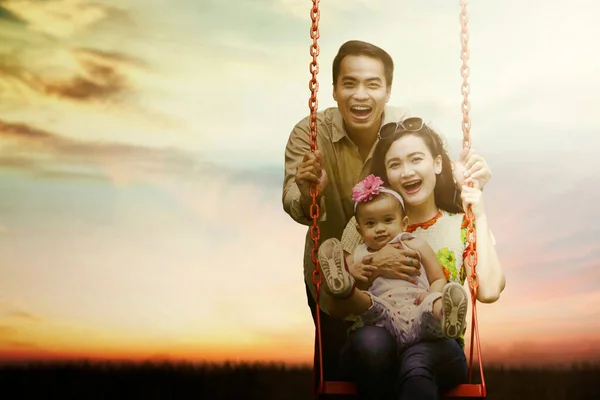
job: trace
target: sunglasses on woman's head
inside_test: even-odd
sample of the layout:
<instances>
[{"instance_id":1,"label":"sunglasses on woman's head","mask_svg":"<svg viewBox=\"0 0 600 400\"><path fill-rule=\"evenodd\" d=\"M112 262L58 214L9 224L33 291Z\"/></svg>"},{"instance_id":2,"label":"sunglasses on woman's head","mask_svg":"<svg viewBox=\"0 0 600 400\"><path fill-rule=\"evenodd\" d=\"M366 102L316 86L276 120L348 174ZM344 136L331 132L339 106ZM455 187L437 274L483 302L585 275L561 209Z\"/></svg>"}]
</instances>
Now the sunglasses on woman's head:
<instances>
[{"instance_id":1,"label":"sunglasses on woman's head","mask_svg":"<svg viewBox=\"0 0 600 400\"><path fill-rule=\"evenodd\" d=\"M393 134L397 132L412 132L419 131L425 126L423 119L418 117L411 117L396 123L389 123L384 125L380 130L378 136L380 140L385 139L389 137Z\"/></svg>"}]
</instances>

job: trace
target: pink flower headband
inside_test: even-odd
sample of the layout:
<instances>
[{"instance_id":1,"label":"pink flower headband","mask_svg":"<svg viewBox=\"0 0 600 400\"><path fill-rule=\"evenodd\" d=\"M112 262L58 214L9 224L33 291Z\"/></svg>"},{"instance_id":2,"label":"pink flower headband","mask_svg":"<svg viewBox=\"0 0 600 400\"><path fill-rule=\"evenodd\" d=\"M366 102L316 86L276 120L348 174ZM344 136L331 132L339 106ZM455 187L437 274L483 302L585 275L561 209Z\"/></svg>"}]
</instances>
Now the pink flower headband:
<instances>
[{"instance_id":1,"label":"pink flower headband","mask_svg":"<svg viewBox=\"0 0 600 400\"><path fill-rule=\"evenodd\" d=\"M405 208L404 201L398 193L392 190L383 187L384 183L380 177L370 174L357 184L354 186L352 196L354 203L354 212L356 212L357 205L360 203L371 201L374 197L381 193L387 193L392 195L398 199L401 204L403 211Z\"/></svg>"}]
</instances>

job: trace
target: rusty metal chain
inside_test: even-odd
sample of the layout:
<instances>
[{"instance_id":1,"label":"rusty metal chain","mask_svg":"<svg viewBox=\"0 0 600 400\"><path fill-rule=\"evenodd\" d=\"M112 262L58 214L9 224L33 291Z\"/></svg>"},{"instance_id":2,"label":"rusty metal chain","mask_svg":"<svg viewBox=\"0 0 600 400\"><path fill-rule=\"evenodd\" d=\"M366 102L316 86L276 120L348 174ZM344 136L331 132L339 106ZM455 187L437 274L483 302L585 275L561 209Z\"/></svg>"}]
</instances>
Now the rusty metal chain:
<instances>
[{"instance_id":1,"label":"rusty metal chain","mask_svg":"<svg viewBox=\"0 0 600 400\"><path fill-rule=\"evenodd\" d=\"M470 57L470 52L468 44L469 39L468 22L468 18L467 8L468 0L460 0L461 11L460 15L461 31L461 57L462 61L461 72L462 81L461 92L463 96L462 107L461 105L463 116L462 124L463 136L463 147L470 148L471 144L469 135L471 126L469 114L471 107L468 97L470 93L470 86L468 80L470 73L470 69L468 65L468 61Z\"/></svg>"},{"instance_id":2,"label":"rusty metal chain","mask_svg":"<svg viewBox=\"0 0 600 400\"><path fill-rule=\"evenodd\" d=\"M470 136L471 122L469 114L471 107L468 97L470 93L470 86L468 80L470 73L468 62L470 55L469 44L469 32L467 23L469 18L467 11L468 0L460 0L460 4L461 10L460 14L461 32L461 55L462 63L461 70L462 82L461 91L463 98L461 107L463 116L462 120L463 142L463 148L471 148L471 138ZM477 260L476 241L476 235L474 225L474 217L470 206L465 211L468 223L467 236L468 243L467 260L471 273L469 278L469 282L474 302L476 299L476 295L479 284L479 280L476 271Z\"/></svg>"},{"instance_id":3,"label":"rusty metal chain","mask_svg":"<svg viewBox=\"0 0 600 400\"><path fill-rule=\"evenodd\" d=\"M309 67L312 76L309 82L309 87L311 94L309 101L310 115L309 120L310 142L310 151L317 151L317 118L318 104L317 95L319 87L317 76L319 70L318 57L320 50L317 40L319 39L319 21L320 15L319 4L319 0L312 0L313 5L311 11L311 25L310 36L313 40L310 49L312 60ZM313 283L316 287L318 296L321 280L321 275L319 263L317 255L318 251L320 235L320 230L317 222L319 217L320 211L317 201L319 190L318 184L314 183L310 185L309 192L312 199L312 203L310 209L310 217L312 220L312 225L310 228L310 237L314 244L311 257L315 267L312 274L312 279Z\"/></svg>"},{"instance_id":4,"label":"rusty metal chain","mask_svg":"<svg viewBox=\"0 0 600 400\"><path fill-rule=\"evenodd\" d=\"M313 247L311 257L314 267L312 274L312 281L315 286L316 292L316 334L319 368L317 393L322 393L324 385L324 376L320 314L319 297L322 277L318 254L320 235L320 230L318 223L320 208L318 203L319 187L317 183L312 183L309 188L309 191L312 201L310 208L310 217L312 220L312 225L310 228L310 236L313 243ZM320 51L318 40L320 35L319 30L319 21L320 17L319 0L312 0L313 5L310 12L311 22L310 36L312 39L312 43L310 47L310 53L312 57L309 67L311 78L309 82L309 87L311 94L308 102L310 111L309 121L310 143L310 151L314 152L318 149L317 142L317 122L318 102L317 95L319 87L317 76L319 70L319 66L317 58Z\"/></svg>"}]
</instances>

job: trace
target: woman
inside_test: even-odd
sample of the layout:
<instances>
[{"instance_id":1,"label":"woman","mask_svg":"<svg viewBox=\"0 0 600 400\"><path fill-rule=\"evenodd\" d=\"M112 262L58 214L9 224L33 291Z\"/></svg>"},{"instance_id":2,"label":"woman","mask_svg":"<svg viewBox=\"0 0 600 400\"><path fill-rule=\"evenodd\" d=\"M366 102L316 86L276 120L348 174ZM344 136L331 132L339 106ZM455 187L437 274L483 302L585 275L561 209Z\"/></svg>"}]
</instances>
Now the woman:
<instances>
[{"instance_id":1,"label":"woman","mask_svg":"<svg viewBox=\"0 0 600 400\"><path fill-rule=\"evenodd\" d=\"M505 278L494 247L494 241L489 229L484 209L481 189L490 176L484 161L471 151L463 151L461 160L454 168L439 136L419 118L410 118L397 124L388 124L381 129L379 141L373 153L372 173L382 178L386 185L401 194L405 201L410 224L409 231L428 242L435 251L448 279L462 284L471 271L463 255L467 247L465 219L462 203L471 204L475 219L478 260L477 271L479 279L478 301L490 303L498 299L505 286ZM366 325L355 330L350 334L342 356L342 366L346 373L346 377L356 381L360 398L391 398L404 400L417 399L438 399L439 393L466 381L467 367L461 341L449 339L418 343L396 357L396 343L385 329ZM417 254L395 249L390 244L373 257L349 268L354 278L372 281L376 276L413 280ZM354 223L351 219L342 238L345 251L351 253L361 240ZM341 317L345 314L343 301L333 301L326 294L323 299L331 313ZM466 187L472 181L474 188Z\"/></svg>"}]
</instances>

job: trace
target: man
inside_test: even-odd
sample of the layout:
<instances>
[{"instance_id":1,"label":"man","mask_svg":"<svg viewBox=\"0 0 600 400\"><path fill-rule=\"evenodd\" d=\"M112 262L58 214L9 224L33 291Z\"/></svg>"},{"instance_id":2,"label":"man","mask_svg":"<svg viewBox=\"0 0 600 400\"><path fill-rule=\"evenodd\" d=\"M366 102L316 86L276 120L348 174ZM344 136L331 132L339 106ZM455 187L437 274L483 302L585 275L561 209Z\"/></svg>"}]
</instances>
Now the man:
<instances>
[{"instance_id":1,"label":"man","mask_svg":"<svg viewBox=\"0 0 600 400\"><path fill-rule=\"evenodd\" d=\"M371 156L377 140L379 130L384 123L400 121L408 116L405 110L385 106L391 94L394 66L391 56L382 49L372 44L360 41L348 41L341 46L333 62L333 97L338 106L317 113L318 132L317 137L318 152L310 153L310 134L308 117L299 122L291 132L285 152L285 176L283 188L283 205L286 212L297 222L307 226L312 224L309 211L312 200L308 190L312 182L319 183L320 223L320 242L332 237L340 238L347 223L353 215L353 204L351 199L352 187L370 172ZM323 344L324 375L327 380L335 379L340 352L346 341L346 331L350 324L321 312L321 320ZM313 263L311 257L313 242L307 231L304 258L304 272L308 301L314 320L315 316L315 288L312 282ZM417 270L407 265L404 271L414 275Z\"/></svg>"}]
</instances>

